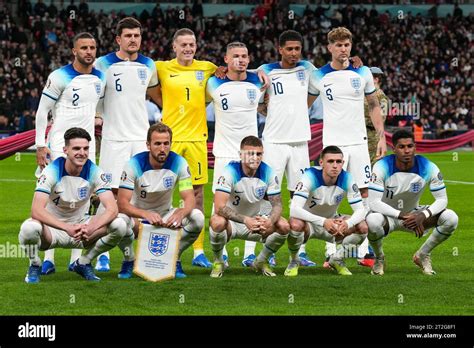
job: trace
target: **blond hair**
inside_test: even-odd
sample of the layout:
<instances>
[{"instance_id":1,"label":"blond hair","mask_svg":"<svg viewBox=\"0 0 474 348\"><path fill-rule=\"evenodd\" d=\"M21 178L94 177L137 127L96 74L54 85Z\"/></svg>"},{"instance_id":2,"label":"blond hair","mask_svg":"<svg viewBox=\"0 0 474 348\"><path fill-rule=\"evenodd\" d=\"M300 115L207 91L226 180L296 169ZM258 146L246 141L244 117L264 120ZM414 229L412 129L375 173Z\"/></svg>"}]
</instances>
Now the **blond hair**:
<instances>
[{"instance_id":1,"label":"blond hair","mask_svg":"<svg viewBox=\"0 0 474 348\"><path fill-rule=\"evenodd\" d=\"M331 45L337 41L343 41L347 39L352 43L352 34L347 28L343 27L338 27L336 28L331 30L328 34L328 41Z\"/></svg>"}]
</instances>

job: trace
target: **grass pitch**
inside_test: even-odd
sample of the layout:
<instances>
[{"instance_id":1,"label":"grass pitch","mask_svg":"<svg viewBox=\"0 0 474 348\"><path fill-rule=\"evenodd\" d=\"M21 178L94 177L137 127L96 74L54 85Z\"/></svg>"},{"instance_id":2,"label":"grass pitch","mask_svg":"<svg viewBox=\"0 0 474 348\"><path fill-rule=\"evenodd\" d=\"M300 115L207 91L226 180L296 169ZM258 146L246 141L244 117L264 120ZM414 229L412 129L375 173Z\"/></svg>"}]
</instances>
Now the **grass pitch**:
<instances>
[{"instance_id":1,"label":"grass pitch","mask_svg":"<svg viewBox=\"0 0 474 348\"><path fill-rule=\"evenodd\" d=\"M459 227L453 236L434 250L432 257L434 267L438 274L432 277L423 275L410 258L427 237L420 240L408 233L393 233L385 239L384 248L386 255L386 274L382 277L371 276L369 269L357 265L353 259L346 262L353 273L353 277L342 277L322 268L324 257L324 243L310 239L306 249L318 267L300 268L299 277L289 279L282 275L289 259L286 244L277 255L276 277L272 278L257 275L251 270L241 266L244 241L232 241L227 246L231 266L219 280L209 278L210 270L191 266L192 250L187 250L183 256L183 267L189 278L158 283L149 283L137 277L129 280L117 280L121 262L120 250L111 250L111 272L98 274L103 280L98 283L86 282L76 274L67 271L70 252L66 250L56 250L56 274L42 277L38 285L30 285L23 282L29 260L15 256L20 224L29 216L34 187L35 158L33 154L21 153L0 162L0 304L0 315L474 315L474 301L471 293L474 286L474 244L473 239L474 225L472 198L474 194L474 153L461 151L426 155L437 164L443 172L448 192L449 205L459 216ZM212 200L210 185L206 185L205 197L207 226ZM288 217L288 193L283 190L284 216ZM430 193L425 191L421 204L430 204L433 200ZM209 241L206 233L205 246L207 257L212 258ZM339 211L350 213L350 209L345 202Z\"/></svg>"}]
</instances>

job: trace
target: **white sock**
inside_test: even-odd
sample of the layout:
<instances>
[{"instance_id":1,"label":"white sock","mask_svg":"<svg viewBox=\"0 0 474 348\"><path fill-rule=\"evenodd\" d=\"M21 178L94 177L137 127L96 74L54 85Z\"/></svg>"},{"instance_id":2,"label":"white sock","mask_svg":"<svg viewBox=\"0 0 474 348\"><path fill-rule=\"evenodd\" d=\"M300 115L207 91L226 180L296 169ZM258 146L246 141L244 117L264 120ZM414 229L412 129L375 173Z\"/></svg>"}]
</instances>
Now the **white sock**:
<instances>
[{"instance_id":1,"label":"white sock","mask_svg":"<svg viewBox=\"0 0 474 348\"><path fill-rule=\"evenodd\" d=\"M358 259L362 259L366 256L365 255L369 253L369 251L368 247L369 243L367 239L364 239L362 243L357 247L357 254L352 257L357 257Z\"/></svg>"},{"instance_id":2,"label":"white sock","mask_svg":"<svg viewBox=\"0 0 474 348\"><path fill-rule=\"evenodd\" d=\"M288 247L291 259L292 260L298 261L299 259L299 253L301 253L301 249L304 245L302 244L304 240L304 232L296 232L292 230L291 230L288 235L288 239L287 237L288 243Z\"/></svg>"},{"instance_id":3,"label":"white sock","mask_svg":"<svg viewBox=\"0 0 474 348\"><path fill-rule=\"evenodd\" d=\"M268 236L261 251L257 257L257 261L262 262L266 261L271 254L276 254L276 253L279 249L285 242L287 237L287 235L282 235L276 232L275 232Z\"/></svg>"},{"instance_id":4,"label":"white sock","mask_svg":"<svg viewBox=\"0 0 474 348\"><path fill-rule=\"evenodd\" d=\"M366 235L364 234L358 234L354 233L350 235L345 237L342 242L342 247L337 250L334 256L337 259L342 259L354 257L357 255L357 246L361 243L366 239Z\"/></svg>"},{"instance_id":5,"label":"white sock","mask_svg":"<svg viewBox=\"0 0 474 348\"><path fill-rule=\"evenodd\" d=\"M45 251L44 256L44 261L49 261L53 263L54 265L54 261L55 249L49 249Z\"/></svg>"},{"instance_id":6,"label":"white sock","mask_svg":"<svg viewBox=\"0 0 474 348\"><path fill-rule=\"evenodd\" d=\"M27 220L23 222L20 228L19 237L19 242L22 248L29 259L31 265L37 266L41 266L41 260L39 256L39 248L41 244L41 240L42 226L38 221Z\"/></svg>"},{"instance_id":7,"label":"white sock","mask_svg":"<svg viewBox=\"0 0 474 348\"><path fill-rule=\"evenodd\" d=\"M244 256L244 258L248 257L250 255L255 255L256 242L252 241L245 241Z\"/></svg>"},{"instance_id":8,"label":"white sock","mask_svg":"<svg viewBox=\"0 0 474 348\"><path fill-rule=\"evenodd\" d=\"M367 238L374 251L375 256L380 257L384 255L383 250L383 239L385 235L384 228L385 219L383 215L379 213L370 213L366 218L366 223L367 221L369 231Z\"/></svg>"},{"instance_id":9,"label":"white sock","mask_svg":"<svg viewBox=\"0 0 474 348\"><path fill-rule=\"evenodd\" d=\"M438 220L438 227L434 228L432 233L421 247L420 251L425 254L430 254L433 249L438 245L444 241L449 238L456 228L458 224L458 216L451 210L447 208L440 216Z\"/></svg>"},{"instance_id":10,"label":"white sock","mask_svg":"<svg viewBox=\"0 0 474 348\"><path fill-rule=\"evenodd\" d=\"M82 249L71 249L71 251L70 264L74 262L79 258L81 257L82 253Z\"/></svg>"},{"instance_id":11,"label":"white sock","mask_svg":"<svg viewBox=\"0 0 474 348\"><path fill-rule=\"evenodd\" d=\"M306 253L306 244L301 244L299 251L299 255L301 253ZM304 237L304 232L302 233L303 235L303 239Z\"/></svg>"},{"instance_id":12,"label":"white sock","mask_svg":"<svg viewBox=\"0 0 474 348\"><path fill-rule=\"evenodd\" d=\"M133 232L131 228L127 228L127 233L118 244L119 249L121 250L124 256L124 261L133 261L135 258L134 252L133 243L135 237Z\"/></svg>"},{"instance_id":13,"label":"white sock","mask_svg":"<svg viewBox=\"0 0 474 348\"><path fill-rule=\"evenodd\" d=\"M328 257L329 257L336 252L337 249L336 244L337 243L327 242L326 241L325 248L325 256Z\"/></svg>"},{"instance_id":14,"label":"white sock","mask_svg":"<svg viewBox=\"0 0 474 348\"><path fill-rule=\"evenodd\" d=\"M227 231L219 232L214 232L211 227L210 229L209 227L210 235L210 242L212 250L213 251L215 260L220 262L224 262L223 257L223 250L227 241Z\"/></svg>"},{"instance_id":15,"label":"white sock","mask_svg":"<svg viewBox=\"0 0 474 348\"><path fill-rule=\"evenodd\" d=\"M127 225L125 221L120 218L115 218L109 225L107 229L107 235L100 238L97 241L91 248L87 250L85 254L79 258L79 264L89 264L94 259L100 255L108 251L119 244L120 242L127 233Z\"/></svg>"},{"instance_id":16,"label":"white sock","mask_svg":"<svg viewBox=\"0 0 474 348\"><path fill-rule=\"evenodd\" d=\"M201 229L197 231L193 232L187 232L183 225L181 236L179 247L178 258L179 260L184 250L185 250L195 242L199 236Z\"/></svg>"}]
</instances>

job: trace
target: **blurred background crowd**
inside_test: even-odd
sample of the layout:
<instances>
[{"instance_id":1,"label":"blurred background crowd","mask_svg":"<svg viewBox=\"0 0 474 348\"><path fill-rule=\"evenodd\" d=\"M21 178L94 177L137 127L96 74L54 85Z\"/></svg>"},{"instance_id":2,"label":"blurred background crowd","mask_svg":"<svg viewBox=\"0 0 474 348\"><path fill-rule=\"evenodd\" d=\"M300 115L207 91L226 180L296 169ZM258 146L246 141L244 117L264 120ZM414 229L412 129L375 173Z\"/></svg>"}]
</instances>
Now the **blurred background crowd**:
<instances>
[{"instance_id":1,"label":"blurred background crowd","mask_svg":"<svg viewBox=\"0 0 474 348\"><path fill-rule=\"evenodd\" d=\"M155 60L172 59L171 39L174 32L181 27L188 27L195 31L198 42L197 59L212 61L218 65L222 65L226 44L232 41L242 41L248 45L251 61L250 68L278 60L277 39L282 30L293 29L299 31L304 37L303 57L319 68L330 60L326 36L331 27L346 26L352 31L354 38L352 55L359 55L366 66L379 66L384 72L382 88L391 101L388 107L387 125L423 127L424 138L444 137L472 127L473 75L473 35L474 13L466 14L456 5L452 14L439 18L434 5L427 16L413 15L409 12L394 16L386 12L378 12L375 6L360 7L349 4L337 4L334 11L329 11L329 5L319 5L311 10L308 6L302 16L289 16L286 2L256 4L251 16L237 15L232 11L223 16L203 17L202 4L198 1L183 8L173 8L163 9L157 4L153 10L133 14L144 25L141 53ZM50 72L71 62L71 43L74 35L83 31L91 32L98 40L98 57L118 49L115 43L115 26L124 13L113 11L109 13L92 11L85 1L46 5L41 0L35 3L21 0L17 13L12 13L3 5L0 10L0 131L24 131L34 128L34 120L42 89ZM320 122L322 118L321 103L316 102L310 111L311 123ZM159 109L150 104L150 119L159 118Z\"/></svg>"}]
</instances>

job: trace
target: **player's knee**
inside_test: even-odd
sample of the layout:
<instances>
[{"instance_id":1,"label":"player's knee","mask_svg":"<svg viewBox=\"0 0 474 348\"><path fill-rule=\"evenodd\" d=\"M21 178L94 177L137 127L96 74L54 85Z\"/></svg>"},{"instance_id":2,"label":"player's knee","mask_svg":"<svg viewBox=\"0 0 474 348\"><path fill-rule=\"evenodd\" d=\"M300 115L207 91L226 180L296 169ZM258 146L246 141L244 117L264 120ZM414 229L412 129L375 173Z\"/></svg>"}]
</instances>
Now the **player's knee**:
<instances>
[{"instance_id":1,"label":"player's knee","mask_svg":"<svg viewBox=\"0 0 474 348\"><path fill-rule=\"evenodd\" d=\"M27 219L29 220L24 221L20 228L19 236L19 240L20 244L37 244L41 237L42 226L41 223L37 221L32 219Z\"/></svg>"},{"instance_id":2,"label":"player's knee","mask_svg":"<svg viewBox=\"0 0 474 348\"><path fill-rule=\"evenodd\" d=\"M124 219L120 218L115 218L109 225L108 229L108 233L109 235L113 235L119 238L123 238L127 233L127 224Z\"/></svg>"},{"instance_id":3,"label":"player's knee","mask_svg":"<svg viewBox=\"0 0 474 348\"><path fill-rule=\"evenodd\" d=\"M377 239L381 237L383 237L384 233L383 228L384 222L385 220L383 215L379 213L371 213L366 217L366 221L368 229L368 233L369 239Z\"/></svg>"},{"instance_id":4,"label":"player's knee","mask_svg":"<svg viewBox=\"0 0 474 348\"><path fill-rule=\"evenodd\" d=\"M446 209L440 216L439 220L440 224L444 227L446 232L454 232L458 225L458 216L454 211L450 209Z\"/></svg>"},{"instance_id":5,"label":"player's knee","mask_svg":"<svg viewBox=\"0 0 474 348\"><path fill-rule=\"evenodd\" d=\"M355 226L355 230L357 234L367 235L369 230L368 225L366 222L367 221L363 221L361 222Z\"/></svg>"},{"instance_id":6,"label":"player's knee","mask_svg":"<svg viewBox=\"0 0 474 348\"><path fill-rule=\"evenodd\" d=\"M276 223L277 231L282 235L288 235L290 231L291 230L290 225L286 220L282 219L281 219Z\"/></svg>"},{"instance_id":7,"label":"player's knee","mask_svg":"<svg viewBox=\"0 0 474 348\"><path fill-rule=\"evenodd\" d=\"M193 209L190 215L189 216L189 223L186 227L186 231L193 233L199 233L202 229L204 225L205 221L205 219L204 215L201 211L197 209Z\"/></svg>"},{"instance_id":8,"label":"player's knee","mask_svg":"<svg viewBox=\"0 0 474 348\"><path fill-rule=\"evenodd\" d=\"M216 232L223 232L226 228L227 224L227 220L223 217L218 215L213 215L210 220L210 225L213 231Z\"/></svg>"},{"instance_id":9,"label":"player's knee","mask_svg":"<svg viewBox=\"0 0 474 348\"><path fill-rule=\"evenodd\" d=\"M305 227L305 222L299 219L291 218L290 221L290 229L296 232L303 232Z\"/></svg>"}]
</instances>

